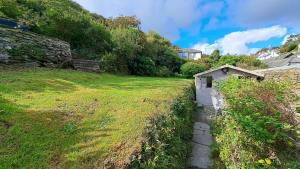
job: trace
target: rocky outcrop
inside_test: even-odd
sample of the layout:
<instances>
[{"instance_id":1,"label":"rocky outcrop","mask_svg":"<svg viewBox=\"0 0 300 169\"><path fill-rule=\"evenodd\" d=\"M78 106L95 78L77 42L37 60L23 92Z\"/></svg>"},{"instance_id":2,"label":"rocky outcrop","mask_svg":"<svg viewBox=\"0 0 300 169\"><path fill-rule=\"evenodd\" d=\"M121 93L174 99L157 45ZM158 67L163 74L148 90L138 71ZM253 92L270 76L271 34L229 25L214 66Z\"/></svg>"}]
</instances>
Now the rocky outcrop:
<instances>
[{"instance_id":1,"label":"rocky outcrop","mask_svg":"<svg viewBox=\"0 0 300 169\"><path fill-rule=\"evenodd\" d=\"M42 66L51 67L62 67L71 64L72 58L70 46L68 43L57 39L50 38L33 33L16 30L12 29L0 28L0 62L7 64L21 64Z\"/></svg>"}]
</instances>

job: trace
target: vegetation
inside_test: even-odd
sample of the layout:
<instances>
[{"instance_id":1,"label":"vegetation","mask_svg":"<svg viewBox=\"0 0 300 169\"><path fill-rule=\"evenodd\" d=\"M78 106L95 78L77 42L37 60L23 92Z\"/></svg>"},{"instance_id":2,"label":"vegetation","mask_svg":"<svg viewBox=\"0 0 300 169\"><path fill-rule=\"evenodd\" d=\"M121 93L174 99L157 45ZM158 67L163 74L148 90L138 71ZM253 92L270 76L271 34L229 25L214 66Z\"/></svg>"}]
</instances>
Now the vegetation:
<instances>
[{"instance_id":1,"label":"vegetation","mask_svg":"<svg viewBox=\"0 0 300 169\"><path fill-rule=\"evenodd\" d=\"M25 44L17 48L13 48L8 50L8 51L10 55L13 59L21 60L32 59L36 59L37 61L41 61L46 55L45 51L44 51L37 45L33 45Z\"/></svg>"},{"instance_id":2,"label":"vegetation","mask_svg":"<svg viewBox=\"0 0 300 169\"><path fill-rule=\"evenodd\" d=\"M290 35L287 39L285 43L285 44L282 45L279 50L281 54L282 53L285 53L297 50L298 48L299 43L300 45L300 37L299 33L298 35L294 34L296 35Z\"/></svg>"},{"instance_id":3,"label":"vegetation","mask_svg":"<svg viewBox=\"0 0 300 169\"><path fill-rule=\"evenodd\" d=\"M186 152L186 145L179 141L186 139L187 135L183 132L190 123L188 119L191 109L185 109L191 103L180 99L173 102L172 109L176 116L168 114L172 101L192 82L188 80L171 78L159 78L141 77L86 73L69 70L29 69L19 70L1 68L0 73L0 168L97 168L110 167L123 168L132 153L139 149L143 134L149 119L158 118L165 115L164 119L168 119L172 121L160 122L167 129L175 123L177 131L159 131L175 138L158 137L163 141L174 145L181 144L177 147L183 150L179 157L183 157ZM173 150L168 150L168 154L173 153ZM163 150L163 144L159 150ZM156 128L158 131L163 128ZM182 113L183 110L189 111Z\"/></svg>"},{"instance_id":4,"label":"vegetation","mask_svg":"<svg viewBox=\"0 0 300 169\"><path fill-rule=\"evenodd\" d=\"M93 59L104 61L100 64L104 72L152 76L170 76L180 71L180 67L184 62L177 54L174 49L169 40L162 37L158 34L154 32L145 33L141 31L139 21L136 17L126 16L122 16L115 18L105 18L99 15L91 13L85 10L78 4L70 0L62 0L58 1L52 0L0 0L0 16L13 19L25 23L31 27L31 31L44 35L61 39L70 43L74 57Z\"/></svg>"},{"instance_id":5,"label":"vegetation","mask_svg":"<svg viewBox=\"0 0 300 169\"><path fill-rule=\"evenodd\" d=\"M189 62L185 63L184 65L182 65L181 69L181 73L185 76L190 78L194 76L192 75L194 75L198 73L204 72L206 70L206 66L204 64L200 64L193 62Z\"/></svg>"},{"instance_id":6,"label":"vegetation","mask_svg":"<svg viewBox=\"0 0 300 169\"><path fill-rule=\"evenodd\" d=\"M210 69L213 68L219 67L227 64L250 70L261 69L267 68L267 66L255 57L254 56L240 55L227 55L221 56L219 50L215 50L209 57L205 57L195 61L189 61L181 66L181 74L185 76L186 77L191 77L196 74Z\"/></svg>"},{"instance_id":7,"label":"vegetation","mask_svg":"<svg viewBox=\"0 0 300 169\"><path fill-rule=\"evenodd\" d=\"M294 115L289 106L290 102L295 99L291 94L290 85L284 82L278 83L271 81L258 82L254 80L240 79L233 77L220 83L218 87L225 98L227 107L222 114L214 121L213 132L217 143L214 145L215 155L219 157L223 164L228 168L300 168L299 151L295 148L297 139L297 128Z\"/></svg>"},{"instance_id":8,"label":"vegetation","mask_svg":"<svg viewBox=\"0 0 300 169\"><path fill-rule=\"evenodd\" d=\"M171 168L175 169L179 168L184 169L188 167L188 160L190 153L190 142L192 134L192 127L193 123L192 119L192 115L195 106L193 102L194 98L194 92L191 88L187 88L184 94L176 98L173 102L170 113L166 115L160 116L154 119L146 134L146 139L143 146L141 154L137 155L134 159L130 168L141 169L147 168L160 169L167 169Z\"/></svg>"}]
</instances>

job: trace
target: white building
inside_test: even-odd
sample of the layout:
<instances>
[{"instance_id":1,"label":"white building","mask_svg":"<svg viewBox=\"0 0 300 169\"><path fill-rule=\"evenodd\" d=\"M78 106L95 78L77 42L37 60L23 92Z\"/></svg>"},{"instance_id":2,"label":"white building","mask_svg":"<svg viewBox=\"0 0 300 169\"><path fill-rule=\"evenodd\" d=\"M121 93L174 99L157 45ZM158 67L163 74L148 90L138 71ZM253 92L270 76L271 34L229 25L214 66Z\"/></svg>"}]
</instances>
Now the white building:
<instances>
[{"instance_id":1,"label":"white building","mask_svg":"<svg viewBox=\"0 0 300 169\"><path fill-rule=\"evenodd\" d=\"M180 57L184 59L195 60L201 59L202 57L202 51L194 49L177 49L177 52Z\"/></svg>"},{"instance_id":2,"label":"white building","mask_svg":"<svg viewBox=\"0 0 300 169\"><path fill-rule=\"evenodd\" d=\"M216 69L209 70L202 73L201 73L194 75L195 79L196 91L196 97L197 105L200 106L212 106L216 109L214 110L219 110L223 108L223 99L222 97L214 87L213 83L217 81L223 80L227 78L231 75L234 75L240 77L252 78L256 78L258 80L263 80L264 76L261 74L251 71L243 69L229 65L225 65Z\"/></svg>"},{"instance_id":3,"label":"white building","mask_svg":"<svg viewBox=\"0 0 300 169\"><path fill-rule=\"evenodd\" d=\"M257 57L258 60L265 60L271 58L278 57L279 55L277 51L278 50L272 49L267 50L269 51L259 53Z\"/></svg>"}]
</instances>

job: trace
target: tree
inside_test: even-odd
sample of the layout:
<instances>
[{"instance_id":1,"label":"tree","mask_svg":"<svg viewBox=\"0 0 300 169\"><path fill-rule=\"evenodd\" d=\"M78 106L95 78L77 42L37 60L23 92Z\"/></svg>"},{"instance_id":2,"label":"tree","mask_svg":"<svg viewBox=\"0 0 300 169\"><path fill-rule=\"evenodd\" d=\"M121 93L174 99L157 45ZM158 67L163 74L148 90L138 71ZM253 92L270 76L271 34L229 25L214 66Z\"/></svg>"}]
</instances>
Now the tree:
<instances>
[{"instance_id":1,"label":"tree","mask_svg":"<svg viewBox=\"0 0 300 169\"><path fill-rule=\"evenodd\" d=\"M151 31L146 35L147 43L147 47L145 50L146 55L152 58L152 59L157 67L161 67L168 68L171 73L179 72L181 66L184 62L184 60L179 57L175 50L170 41L164 38L157 33L153 31ZM165 71L164 71L162 72L167 72Z\"/></svg>"},{"instance_id":2,"label":"tree","mask_svg":"<svg viewBox=\"0 0 300 169\"><path fill-rule=\"evenodd\" d=\"M136 61L138 56L143 56L143 51L145 47L145 38L143 32L140 31L132 28L128 29L124 28L119 28L111 30L112 40L114 45L113 52L117 55L119 59L118 60L120 63L121 61L124 66L125 64L127 68L123 69L121 73L128 73L132 74L134 73L135 61Z\"/></svg>"},{"instance_id":3,"label":"tree","mask_svg":"<svg viewBox=\"0 0 300 169\"><path fill-rule=\"evenodd\" d=\"M219 61L221 57L220 52L217 48L216 50L214 50L210 56L212 58L213 62L218 62Z\"/></svg>"}]
</instances>

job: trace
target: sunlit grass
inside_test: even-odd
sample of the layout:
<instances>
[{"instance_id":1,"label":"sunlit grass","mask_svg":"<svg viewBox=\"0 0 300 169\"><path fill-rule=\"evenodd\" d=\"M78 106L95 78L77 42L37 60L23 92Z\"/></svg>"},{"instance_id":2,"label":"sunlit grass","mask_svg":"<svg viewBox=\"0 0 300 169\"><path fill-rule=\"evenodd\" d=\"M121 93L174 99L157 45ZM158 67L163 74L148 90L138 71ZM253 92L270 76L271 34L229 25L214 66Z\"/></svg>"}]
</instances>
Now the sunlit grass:
<instances>
[{"instance_id":1,"label":"sunlit grass","mask_svg":"<svg viewBox=\"0 0 300 169\"><path fill-rule=\"evenodd\" d=\"M124 76L119 76L78 72L69 70L29 69L27 70L0 70L0 168L93 168L97 166L102 166L107 162L112 161L120 164L125 163L128 158L140 145L140 141L148 118L168 111L171 100L187 86L192 81L182 79L170 78L159 78Z\"/></svg>"}]
</instances>

